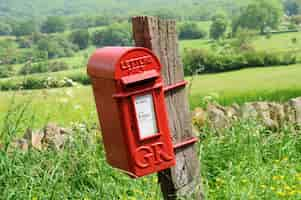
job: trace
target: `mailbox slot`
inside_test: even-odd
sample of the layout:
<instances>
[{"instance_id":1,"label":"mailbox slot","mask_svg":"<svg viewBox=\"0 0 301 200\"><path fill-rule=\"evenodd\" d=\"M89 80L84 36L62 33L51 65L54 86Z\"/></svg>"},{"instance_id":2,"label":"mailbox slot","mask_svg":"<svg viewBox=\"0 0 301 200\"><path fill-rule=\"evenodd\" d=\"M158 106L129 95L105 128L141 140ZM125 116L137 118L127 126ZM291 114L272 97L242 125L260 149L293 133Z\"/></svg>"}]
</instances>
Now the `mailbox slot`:
<instances>
[{"instance_id":1,"label":"mailbox slot","mask_svg":"<svg viewBox=\"0 0 301 200\"><path fill-rule=\"evenodd\" d=\"M150 84L154 84L157 78L159 78L160 75L159 74L156 70L151 70L143 73L131 75L124 77L121 78L121 81L124 86L129 89L130 88L134 88L138 86L146 85Z\"/></svg>"}]
</instances>

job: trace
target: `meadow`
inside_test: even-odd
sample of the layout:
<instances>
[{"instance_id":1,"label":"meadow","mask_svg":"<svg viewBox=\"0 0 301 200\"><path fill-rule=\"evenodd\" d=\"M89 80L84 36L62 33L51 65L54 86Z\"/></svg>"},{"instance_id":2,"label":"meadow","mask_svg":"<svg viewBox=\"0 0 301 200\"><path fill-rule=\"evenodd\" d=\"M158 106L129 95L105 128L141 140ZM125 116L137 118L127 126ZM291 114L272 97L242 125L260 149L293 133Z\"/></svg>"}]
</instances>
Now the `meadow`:
<instances>
[{"instance_id":1,"label":"meadow","mask_svg":"<svg viewBox=\"0 0 301 200\"><path fill-rule=\"evenodd\" d=\"M155 175L136 180L131 179L117 170L111 168L106 162L104 156L104 150L99 135L97 117L91 86L79 85L67 88L32 90L23 90L0 92L0 139L8 129L14 138L22 136L28 127L39 129L49 122L54 122L64 127L69 127L73 129L73 139L60 151L50 149L46 151L39 151L32 149L25 153L16 149L8 154L0 149L0 199L87 199L156 200L162 199L158 182ZM225 130L222 134L208 127L202 128L199 132L200 141L198 145L205 195L209 199L265 199L269 200L278 199L301 199L301 131L288 124L276 133L270 131L253 121L240 121L230 128ZM203 74L185 78L191 83L188 92L191 109L200 106L205 107L208 99L223 105L240 104L251 101L278 101L282 102L294 97L301 96L301 86L300 82L301 64L297 65L253 68L215 74ZM257 36L253 41L253 45L257 50L276 51L295 49L299 50L300 43L292 44L292 39L296 37L298 42L301 38L297 33L283 33L267 38L263 36ZM86 59L85 54L90 54L95 48L91 48L84 51L78 52L74 57L57 59L72 65L85 65ZM212 43L209 39L201 40L186 40L180 42L182 53L185 48L209 48ZM49 76L62 78L79 71L84 73L84 68L52 73L29 75L38 77ZM25 76L17 76L9 78L15 81L23 80ZM200 25L209 27L208 22ZM16 68L22 67L18 64Z\"/></svg>"},{"instance_id":2,"label":"meadow","mask_svg":"<svg viewBox=\"0 0 301 200\"><path fill-rule=\"evenodd\" d=\"M0 168L1 172L0 183L1 199L85 199L157 200L162 199L160 188L156 175L153 175L139 179L131 179L117 170L110 167L104 159L104 151L99 133L95 128L94 120L87 120L80 123L74 123L70 126L73 130L72 139L65 145L63 150L59 151L52 149L41 151L30 149L27 153L14 148L7 153L0 150ZM199 132L200 141L198 148L202 170L203 184L206 199L214 200L219 199L285 199L292 200L301 198L301 132L288 125L275 134L253 121L242 121L237 123L230 128L223 131L222 136L214 130L205 127ZM19 118L22 122L23 127L19 131L26 127L31 125L33 110L25 110L26 114ZM14 114L8 127L14 127ZM13 108L9 113L15 113ZM181 199L190 199L188 196ZM0 129L2 134L4 129ZM16 134L18 132L10 132Z\"/></svg>"},{"instance_id":3,"label":"meadow","mask_svg":"<svg viewBox=\"0 0 301 200\"><path fill-rule=\"evenodd\" d=\"M245 102L263 100L278 101L282 102L297 96L301 96L301 88L300 81L301 65L299 65L246 69L242 70L216 74L200 75L185 78L192 83L189 92L189 98L192 110L198 106L205 106L208 95L212 100L224 105L229 105L235 103L241 104ZM50 121L54 121L60 124L67 125L74 122L87 121L91 119L96 120L96 115L91 86L83 86L79 85L75 87L54 89L34 90L3 92L0 93L0 116L4 116L9 109L11 105L29 101L36 117L35 123L35 127L39 127ZM66 76L65 72L57 72L55 76L62 77ZM33 76L39 76L38 74Z\"/></svg>"}]
</instances>

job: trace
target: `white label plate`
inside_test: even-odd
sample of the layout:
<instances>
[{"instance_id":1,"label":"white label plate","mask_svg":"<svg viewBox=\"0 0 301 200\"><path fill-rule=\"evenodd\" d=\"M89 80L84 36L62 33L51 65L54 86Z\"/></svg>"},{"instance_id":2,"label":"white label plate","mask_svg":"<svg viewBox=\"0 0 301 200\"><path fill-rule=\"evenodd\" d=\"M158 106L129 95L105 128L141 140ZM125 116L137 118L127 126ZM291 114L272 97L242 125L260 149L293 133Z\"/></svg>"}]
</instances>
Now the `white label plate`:
<instances>
[{"instance_id":1,"label":"white label plate","mask_svg":"<svg viewBox=\"0 0 301 200\"><path fill-rule=\"evenodd\" d=\"M158 132L157 125L157 121L154 108L153 97L150 93L145 95L137 96L134 101L136 113L140 135L140 138L143 139L156 135Z\"/></svg>"}]
</instances>

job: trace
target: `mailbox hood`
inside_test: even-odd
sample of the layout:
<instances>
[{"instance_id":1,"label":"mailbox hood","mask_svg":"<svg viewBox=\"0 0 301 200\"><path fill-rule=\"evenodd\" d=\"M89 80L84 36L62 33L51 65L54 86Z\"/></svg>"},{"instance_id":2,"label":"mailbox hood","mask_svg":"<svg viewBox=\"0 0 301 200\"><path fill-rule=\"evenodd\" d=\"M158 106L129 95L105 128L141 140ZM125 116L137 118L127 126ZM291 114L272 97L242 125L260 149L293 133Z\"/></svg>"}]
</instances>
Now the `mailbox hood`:
<instances>
[{"instance_id":1,"label":"mailbox hood","mask_svg":"<svg viewBox=\"0 0 301 200\"><path fill-rule=\"evenodd\" d=\"M104 47L96 50L89 60L88 65L87 72L91 78L97 78L114 79L118 80L124 77L141 73L145 73L148 71L153 71L150 73L154 74L154 70L160 73L161 65L158 58L149 50L145 48L135 47Z\"/></svg>"}]
</instances>

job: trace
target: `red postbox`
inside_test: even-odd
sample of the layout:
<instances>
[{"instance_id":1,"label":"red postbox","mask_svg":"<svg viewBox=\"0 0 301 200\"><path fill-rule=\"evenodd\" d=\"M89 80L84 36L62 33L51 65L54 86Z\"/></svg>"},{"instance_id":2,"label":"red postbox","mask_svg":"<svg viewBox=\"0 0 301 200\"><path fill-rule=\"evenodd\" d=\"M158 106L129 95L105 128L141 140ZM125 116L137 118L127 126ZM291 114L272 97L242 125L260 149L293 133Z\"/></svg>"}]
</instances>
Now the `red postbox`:
<instances>
[{"instance_id":1,"label":"red postbox","mask_svg":"<svg viewBox=\"0 0 301 200\"><path fill-rule=\"evenodd\" d=\"M171 167L175 165L175 155L168 123L164 92L163 81L161 74L161 65L157 57L149 50L144 48L128 47L107 47L97 50L91 57L88 64L88 73L92 81L93 89L103 137L107 160L109 164L126 172L133 177L139 177L160 171Z\"/></svg>"}]
</instances>

